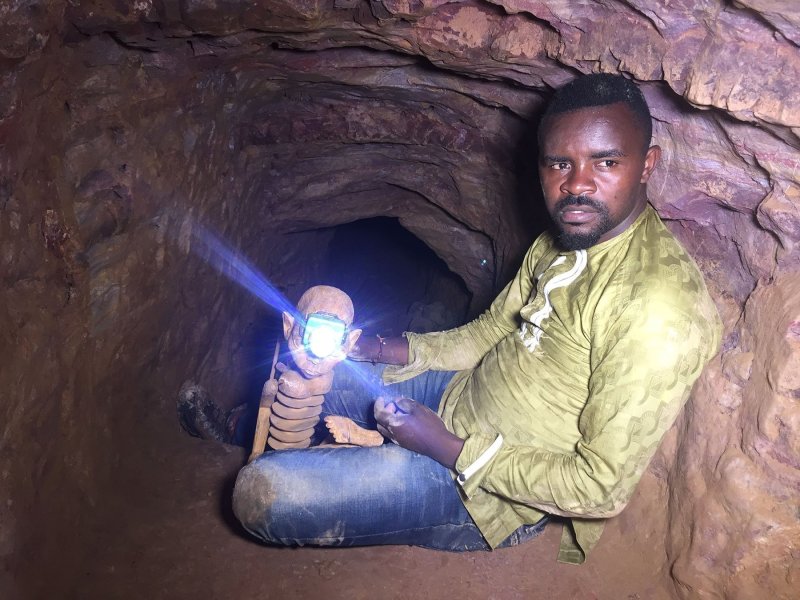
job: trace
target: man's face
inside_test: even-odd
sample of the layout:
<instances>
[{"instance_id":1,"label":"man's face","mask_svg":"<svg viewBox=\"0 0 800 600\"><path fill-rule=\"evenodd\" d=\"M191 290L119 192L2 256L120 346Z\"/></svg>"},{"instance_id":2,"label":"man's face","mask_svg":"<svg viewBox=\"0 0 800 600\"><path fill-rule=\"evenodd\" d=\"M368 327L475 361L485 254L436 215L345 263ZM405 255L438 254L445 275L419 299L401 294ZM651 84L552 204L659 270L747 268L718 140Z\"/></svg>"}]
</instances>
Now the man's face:
<instances>
[{"instance_id":1,"label":"man's face","mask_svg":"<svg viewBox=\"0 0 800 600\"><path fill-rule=\"evenodd\" d=\"M558 233L559 242L564 249L571 250L587 248L610 239L622 232L637 218L646 205L645 185L660 155L660 149L656 146L646 149L642 134L630 109L621 102L611 105L581 109L551 116L545 123L540 150L539 173L546 205Z\"/></svg>"}]
</instances>

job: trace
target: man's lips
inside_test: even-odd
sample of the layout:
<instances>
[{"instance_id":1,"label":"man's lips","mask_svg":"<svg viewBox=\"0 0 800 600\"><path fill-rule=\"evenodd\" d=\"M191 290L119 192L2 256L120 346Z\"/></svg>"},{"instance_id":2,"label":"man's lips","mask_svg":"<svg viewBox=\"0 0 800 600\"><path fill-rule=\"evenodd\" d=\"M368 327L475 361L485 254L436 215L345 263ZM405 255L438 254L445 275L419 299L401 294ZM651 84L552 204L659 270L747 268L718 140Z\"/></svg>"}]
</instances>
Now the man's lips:
<instances>
[{"instance_id":1,"label":"man's lips","mask_svg":"<svg viewBox=\"0 0 800 600\"><path fill-rule=\"evenodd\" d=\"M594 208L587 206L569 206L560 211L560 220L564 223L578 225L587 223L595 219L598 213Z\"/></svg>"}]
</instances>

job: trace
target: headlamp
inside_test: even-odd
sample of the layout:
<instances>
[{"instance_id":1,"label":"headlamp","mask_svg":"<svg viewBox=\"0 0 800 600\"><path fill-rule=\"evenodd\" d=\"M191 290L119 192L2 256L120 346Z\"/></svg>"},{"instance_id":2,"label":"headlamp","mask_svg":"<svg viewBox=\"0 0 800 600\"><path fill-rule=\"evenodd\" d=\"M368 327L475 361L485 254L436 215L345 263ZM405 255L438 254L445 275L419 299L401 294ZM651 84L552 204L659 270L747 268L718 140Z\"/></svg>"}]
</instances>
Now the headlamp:
<instances>
[{"instance_id":1,"label":"headlamp","mask_svg":"<svg viewBox=\"0 0 800 600\"><path fill-rule=\"evenodd\" d=\"M318 312L309 315L306 320L302 342L305 348L312 354L318 358L326 358L342 347L345 340L347 329L346 323L332 314L322 312Z\"/></svg>"}]
</instances>

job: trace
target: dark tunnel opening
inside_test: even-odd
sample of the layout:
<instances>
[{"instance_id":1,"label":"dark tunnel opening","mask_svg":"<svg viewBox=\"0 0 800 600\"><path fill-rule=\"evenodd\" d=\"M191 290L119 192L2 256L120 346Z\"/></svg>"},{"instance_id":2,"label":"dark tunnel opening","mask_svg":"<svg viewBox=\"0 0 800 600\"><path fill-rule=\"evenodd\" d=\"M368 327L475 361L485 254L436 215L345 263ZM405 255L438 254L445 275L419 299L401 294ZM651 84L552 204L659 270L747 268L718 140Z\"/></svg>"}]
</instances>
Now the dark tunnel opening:
<instances>
[{"instance_id":1,"label":"dark tunnel opening","mask_svg":"<svg viewBox=\"0 0 800 600\"><path fill-rule=\"evenodd\" d=\"M355 305L357 325L368 335L397 336L406 331L423 332L443 330L462 324L466 318L471 296L462 279L451 271L444 262L422 241L403 227L396 218L378 217L353 222L335 227L322 271L323 277L321 283L338 287L350 295Z\"/></svg>"},{"instance_id":2,"label":"dark tunnel opening","mask_svg":"<svg viewBox=\"0 0 800 600\"><path fill-rule=\"evenodd\" d=\"M406 331L420 332L439 331L458 326L466 322L472 295L461 278L450 270L442 259L420 239L403 227L397 218L375 217L305 232L297 240L298 263L306 268L306 272L296 274L297 279L306 282L301 286L285 284L279 287L294 289L287 299L294 304L306 288L316 285L331 285L345 291L353 300L355 311L354 326L363 329L362 335L400 336ZM281 352L285 352L279 311L267 310L242 335L247 358L242 370L230 376L244 378L241 397L223 399L222 403L228 408L244 404L248 405L247 415L237 428L234 444L250 448L255 430L255 419L262 387L270 374L273 351L276 341L281 341ZM322 258L314 259L317 252L324 254Z\"/></svg>"}]
</instances>

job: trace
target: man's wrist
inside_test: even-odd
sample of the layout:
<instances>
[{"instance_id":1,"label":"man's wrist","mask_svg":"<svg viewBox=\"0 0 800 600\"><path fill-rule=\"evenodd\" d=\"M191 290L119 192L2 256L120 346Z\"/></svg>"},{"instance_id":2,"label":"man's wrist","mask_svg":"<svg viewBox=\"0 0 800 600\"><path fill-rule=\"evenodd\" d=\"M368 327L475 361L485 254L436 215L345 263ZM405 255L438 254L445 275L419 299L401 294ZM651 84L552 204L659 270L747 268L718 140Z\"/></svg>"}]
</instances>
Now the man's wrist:
<instances>
[{"instance_id":1,"label":"man's wrist","mask_svg":"<svg viewBox=\"0 0 800 600\"><path fill-rule=\"evenodd\" d=\"M448 431L447 435L437 447L435 452L436 456L431 457L444 466L452 470L456 470L456 463L463 449L465 440Z\"/></svg>"},{"instance_id":2,"label":"man's wrist","mask_svg":"<svg viewBox=\"0 0 800 600\"><path fill-rule=\"evenodd\" d=\"M349 354L349 357L354 360L361 361L368 361L373 363L378 362L377 359L379 351L379 344L375 337L369 336L361 336Z\"/></svg>"},{"instance_id":3,"label":"man's wrist","mask_svg":"<svg viewBox=\"0 0 800 600\"><path fill-rule=\"evenodd\" d=\"M368 361L374 364L381 363L399 365L407 364L408 358L408 341L402 337L386 338L379 335L362 337L357 342L349 355L351 359L359 361Z\"/></svg>"},{"instance_id":4,"label":"man's wrist","mask_svg":"<svg viewBox=\"0 0 800 600\"><path fill-rule=\"evenodd\" d=\"M395 365L404 365L408 363L408 356L409 352L408 341L405 337L393 337L391 338L381 338L382 350L382 362Z\"/></svg>"}]
</instances>

